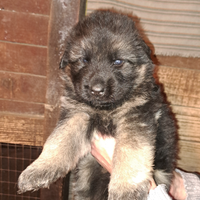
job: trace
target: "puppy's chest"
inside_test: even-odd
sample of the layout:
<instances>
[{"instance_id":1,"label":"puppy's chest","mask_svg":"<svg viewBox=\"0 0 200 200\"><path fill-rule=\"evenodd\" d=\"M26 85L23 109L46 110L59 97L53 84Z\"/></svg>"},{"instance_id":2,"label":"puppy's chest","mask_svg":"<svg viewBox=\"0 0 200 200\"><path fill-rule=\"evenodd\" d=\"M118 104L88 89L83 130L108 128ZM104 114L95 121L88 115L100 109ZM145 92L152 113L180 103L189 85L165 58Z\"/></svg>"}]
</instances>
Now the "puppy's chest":
<instances>
[{"instance_id":1,"label":"puppy's chest","mask_svg":"<svg viewBox=\"0 0 200 200\"><path fill-rule=\"evenodd\" d=\"M88 129L88 133L90 137L93 132L93 131L97 131L101 133L103 135L109 135L114 136L116 132L116 126L113 122L113 121L112 117L108 115L96 114L91 117Z\"/></svg>"}]
</instances>

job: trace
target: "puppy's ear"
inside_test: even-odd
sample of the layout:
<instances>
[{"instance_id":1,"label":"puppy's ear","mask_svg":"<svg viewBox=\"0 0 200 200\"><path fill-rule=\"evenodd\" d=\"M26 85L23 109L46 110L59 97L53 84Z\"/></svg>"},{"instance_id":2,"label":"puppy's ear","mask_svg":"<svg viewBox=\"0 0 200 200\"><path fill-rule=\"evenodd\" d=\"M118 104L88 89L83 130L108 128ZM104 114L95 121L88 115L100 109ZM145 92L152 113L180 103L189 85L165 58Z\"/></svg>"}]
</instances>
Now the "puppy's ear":
<instances>
[{"instance_id":1,"label":"puppy's ear","mask_svg":"<svg viewBox=\"0 0 200 200\"><path fill-rule=\"evenodd\" d=\"M68 61L66 53L66 51L63 56L59 65L59 68L62 69L63 69L68 65Z\"/></svg>"}]
</instances>

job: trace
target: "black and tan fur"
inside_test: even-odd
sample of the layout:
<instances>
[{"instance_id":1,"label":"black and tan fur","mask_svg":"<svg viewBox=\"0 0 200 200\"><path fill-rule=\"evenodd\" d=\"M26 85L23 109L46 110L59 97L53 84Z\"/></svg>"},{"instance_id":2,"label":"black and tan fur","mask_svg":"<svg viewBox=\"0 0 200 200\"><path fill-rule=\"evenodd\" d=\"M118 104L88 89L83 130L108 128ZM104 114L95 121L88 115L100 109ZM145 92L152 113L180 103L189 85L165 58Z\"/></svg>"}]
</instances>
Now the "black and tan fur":
<instances>
[{"instance_id":1,"label":"black and tan fur","mask_svg":"<svg viewBox=\"0 0 200 200\"><path fill-rule=\"evenodd\" d=\"M147 198L150 178L154 177L157 183L166 183L169 187L176 160L176 134L175 125L170 113L168 106L164 101L159 88L153 77L154 66L150 57L150 51L148 47L140 36L131 17L110 11L96 11L77 24L71 31L68 38L65 52L60 65L64 82L64 94L61 98L61 110L60 119L55 129L46 141L43 151L37 160L32 164L20 175L18 184L20 192L31 190L36 190L42 187L47 187L59 178L64 176L72 169L76 176L75 192L77 200L142 200ZM97 132L117 138L114 152L112 166L113 170L111 175L103 169L90 154L92 140Z\"/></svg>"}]
</instances>

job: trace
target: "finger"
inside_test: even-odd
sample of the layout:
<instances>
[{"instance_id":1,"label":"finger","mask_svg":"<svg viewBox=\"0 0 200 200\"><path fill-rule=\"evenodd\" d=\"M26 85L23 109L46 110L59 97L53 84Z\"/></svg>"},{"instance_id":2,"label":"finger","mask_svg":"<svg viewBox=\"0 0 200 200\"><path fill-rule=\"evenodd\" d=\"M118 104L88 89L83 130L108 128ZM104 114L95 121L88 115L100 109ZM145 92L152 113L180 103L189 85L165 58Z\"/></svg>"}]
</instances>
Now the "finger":
<instances>
[{"instance_id":1,"label":"finger","mask_svg":"<svg viewBox=\"0 0 200 200\"><path fill-rule=\"evenodd\" d=\"M151 179L150 183L151 187L150 185L150 190L155 189L157 186L154 180L155 179Z\"/></svg>"}]
</instances>

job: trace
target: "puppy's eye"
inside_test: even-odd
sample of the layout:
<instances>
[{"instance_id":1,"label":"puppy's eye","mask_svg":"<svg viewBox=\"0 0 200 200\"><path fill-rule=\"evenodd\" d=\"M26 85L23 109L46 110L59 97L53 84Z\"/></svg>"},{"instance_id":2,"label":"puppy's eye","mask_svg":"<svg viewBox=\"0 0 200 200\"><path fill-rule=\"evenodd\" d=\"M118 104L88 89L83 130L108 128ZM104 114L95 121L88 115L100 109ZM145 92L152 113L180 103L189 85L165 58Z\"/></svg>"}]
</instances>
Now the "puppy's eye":
<instances>
[{"instance_id":1,"label":"puppy's eye","mask_svg":"<svg viewBox=\"0 0 200 200\"><path fill-rule=\"evenodd\" d=\"M121 66L124 62L124 60L118 59L114 61L113 64L113 65L117 66Z\"/></svg>"},{"instance_id":2,"label":"puppy's eye","mask_svg":"<svg viewBox=\"0 0 200 200\"><path fill-rule=\"evenodd\" d=\"M84 58L82 59L83 63L87 64L89 62L89 58Z\"/></svg>"}]
</instances>

